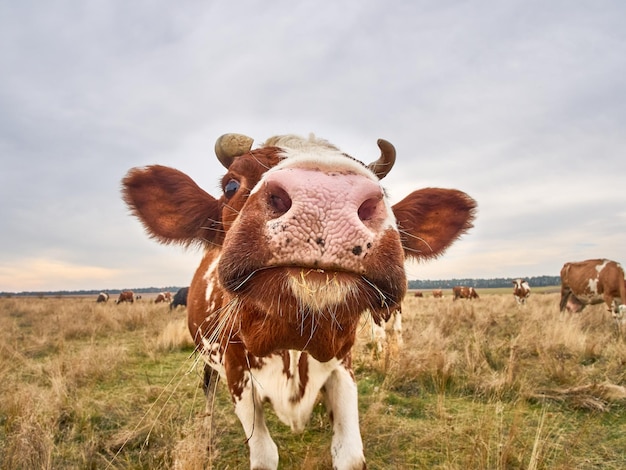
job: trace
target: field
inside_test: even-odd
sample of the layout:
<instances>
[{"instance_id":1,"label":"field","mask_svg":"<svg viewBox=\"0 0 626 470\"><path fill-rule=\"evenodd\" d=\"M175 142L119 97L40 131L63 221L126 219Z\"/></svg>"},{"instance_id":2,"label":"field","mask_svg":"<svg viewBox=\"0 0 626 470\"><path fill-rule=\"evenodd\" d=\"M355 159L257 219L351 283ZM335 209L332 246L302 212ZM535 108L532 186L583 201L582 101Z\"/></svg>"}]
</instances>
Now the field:
<instances>
[{"instance_id":1,"label":"field","mask_svg":"<svg viewBox=\"0 0 626 470\"><path fill-rule=\"evenodd\" d=\"M577 316L561 316L558 311L559 295L552 290L533 292L526 307L515 306L510 290L482 292L479 300L453 302L449 291L443 299L407 297L403 307L403 346L391 338L382 353L372 345L370 325L365 321L353 354L359 388L361 429L369 469L626 469L626 343L603 306L589 307ZM184 308L170 313L166 304L155 304L145 298L133 305L97 304L90 298L1 298L0 311L0 469L247 469L249 465L244 436L223 385L219 384L211 415L207 413L201 385L202 367L186 333ZM330 468L330 425L322 404L318 405L304 434L294 435L268 411L269 425L279 449L282 469Z\"/></svg>"}]
</instances>

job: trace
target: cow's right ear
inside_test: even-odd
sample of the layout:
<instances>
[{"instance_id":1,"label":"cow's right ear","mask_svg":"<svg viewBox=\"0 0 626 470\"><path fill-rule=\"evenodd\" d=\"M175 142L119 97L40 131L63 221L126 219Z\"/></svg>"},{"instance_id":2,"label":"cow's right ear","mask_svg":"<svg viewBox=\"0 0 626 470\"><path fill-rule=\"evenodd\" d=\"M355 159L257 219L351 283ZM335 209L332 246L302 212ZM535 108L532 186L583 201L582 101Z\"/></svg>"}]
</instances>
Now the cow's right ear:
<instances>
[{"instance_id":1,"label":"cow's right ear","mask_svg":"<svg viewBox=\"0 0 626 470\"><path fill-rule=\"evenodd\" d=\"M158 165L131 169L122 181L122 192L124 200L134 215L139 218L150 236L162 243L177 243L187 246L195 243L206 244L220 244L223 238L223 233L218 201L199 187L189 176L175 169Z\"/></svg>"}]
</instances>

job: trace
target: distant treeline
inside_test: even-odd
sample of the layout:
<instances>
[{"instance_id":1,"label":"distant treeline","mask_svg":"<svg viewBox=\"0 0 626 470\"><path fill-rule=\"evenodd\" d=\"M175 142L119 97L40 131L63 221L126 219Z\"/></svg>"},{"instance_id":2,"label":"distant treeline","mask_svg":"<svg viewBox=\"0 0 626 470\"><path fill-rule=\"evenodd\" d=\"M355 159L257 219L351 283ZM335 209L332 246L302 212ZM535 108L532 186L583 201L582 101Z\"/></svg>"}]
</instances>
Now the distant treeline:
<instances>
[{"instance_id":1,"label":"distant treeline","mask_svg":"<svg viewBox=\"0 0 626 470\"><path fill-rule=\"evenodd\" d=\"M412 280L408 282L409 289L442 289L451 288L455 286L470 286L476 288L491 288L508 287L512 286L512 281L518 278L494 278L490 279L462 279L440 280ZM537 276L535 277L523 278L528 282L531 287L557 286L561 284L560 276Z\"/></svg>"},{"instance_id":2,"label":"distant treeline","mask_svg":"<svg viewBox=\"0 0 626 470\"><path fill-rule=\"evenodd\" d=\"M25 291L16 293L14 292L0 292L0 296L5 297L18 296L31 297L54 296L96 296L101 292L106 292L111 296L119 294L122 290L128 290L132 291L136 294L146 294L164 292L170 292L175 293L182 287L168 286L159 288L155 287L139 288L117 289L83 290L69 291Z\"/></svg>"}]
</instances>

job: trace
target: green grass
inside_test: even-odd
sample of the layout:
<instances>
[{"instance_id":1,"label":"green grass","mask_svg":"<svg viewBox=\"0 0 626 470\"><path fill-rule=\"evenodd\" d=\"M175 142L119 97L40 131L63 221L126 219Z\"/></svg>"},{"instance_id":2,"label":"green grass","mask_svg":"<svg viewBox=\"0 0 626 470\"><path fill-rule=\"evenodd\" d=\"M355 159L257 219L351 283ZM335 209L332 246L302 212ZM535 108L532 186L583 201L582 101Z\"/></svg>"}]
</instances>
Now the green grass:
<instances>
[{"instance_id":1,"label":"green grass","mask_svg":"<svg viewBox=\"0 0 626 470\"><path fill-rule=\"evenodd\" d=\"M498 292L480 292L481 298L475 301L407 297L403 310L403 348L390 339L383 353L377 354L371 344L370 329L364 324L354 351L354 365L358 382L361 429L369 469L626 469L626 344L602 306L585 309L581 315L561 317L558 311L558 294L534 292L525 308L516 307L510 289ZM0 469L201 469L249 469L245 438L223 383L217 389L211 417L207 417L201 384L202 368L184 331L184 310L170 313L166 306L146 302L133 305L96 305L95 299L0 299ZM330 468L331 429L323 404L317 405L305 433L295 435L267 409L268 424L280 451L281 469Z\"/></svg>"}]
</instances>

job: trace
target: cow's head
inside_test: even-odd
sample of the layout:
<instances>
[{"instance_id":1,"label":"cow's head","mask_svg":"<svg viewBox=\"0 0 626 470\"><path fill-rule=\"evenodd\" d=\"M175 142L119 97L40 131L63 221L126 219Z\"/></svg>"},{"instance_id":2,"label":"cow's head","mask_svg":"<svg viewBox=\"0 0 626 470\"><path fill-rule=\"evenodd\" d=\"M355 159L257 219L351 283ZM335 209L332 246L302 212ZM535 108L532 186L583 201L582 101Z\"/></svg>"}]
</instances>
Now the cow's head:
<instances>
[{"instance_id":1,"label":"cow's head","mask_svg":"<svg viewBox=\"0 0 626 470\"><path fill-rule=\"evenodd\" d=\"M239 332L247 348L257 355L264 355L275 349L299 349L308 351L322 361L345 354L352 345L359 315L367 309L378 323L399 305L406 291L405 258L428 259L440 255L450 244L471 227L476 203L460 191L431 188L415 191L392 207L379 181L392 169L396 151L389 142L378 140L381 156L376 162L366 166L325 141L288 136L274 137L252 151L252 139L238 135L225 135L216 144L217 156L227 170L221 181L223 195L217 200L200 188L185 174L162 165L132 169L123 181L124 199L152 236L162 243L203 244L208 250L221 247L217 270L220 285L229 301L236 302ZM262 345L256 340L265 335Z\"/></svg>"}]
</instances>

